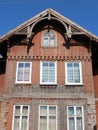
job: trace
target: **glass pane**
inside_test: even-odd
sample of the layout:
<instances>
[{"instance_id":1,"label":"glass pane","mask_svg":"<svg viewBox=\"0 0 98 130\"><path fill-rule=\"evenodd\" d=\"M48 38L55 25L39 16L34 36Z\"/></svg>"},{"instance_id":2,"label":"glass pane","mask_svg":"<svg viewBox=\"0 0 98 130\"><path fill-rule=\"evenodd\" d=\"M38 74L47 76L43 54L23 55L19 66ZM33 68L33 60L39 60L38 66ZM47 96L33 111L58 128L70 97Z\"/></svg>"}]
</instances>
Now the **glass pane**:
<instances>
[{"instance_id":1,"label":"glass pane","mask_svg":"<svg viewBox=\"0 0 98 130\"><path fill-rule=\"evenodd\" d=\"M75 130L75 124L74 117L69 117L69 130ZM77 130L79 130L78 128Z\"/></svg>"},{"instance_id":2,"label":"glass pane","mask_svg":"<svg viewBox=\"0 0 98 130\"><path fill-rule=\"evenodd\" d=\"M42 82L48 82L48 67L44 67L42 71ZM45 65L47 65L46 63Z\"/></svg>"},{"instance_id":3,"label":"glass pane","mask_svg":"<svg viewBox=\"0 0 98 130\"><path fill-rule=\"evenodd\" d=\"M25 69L24 72L24 81L29 81L30 79L30 69Z\"/></svg>"},{"instance_id":4,"label":"glass pane","mask_svg":"<svg viewBox=\"0 0 98 130\"><path fill-rule=\"evenodd\" d=\"M23 106L23 112L22 110L23 115L27 115L28 113L28 106Z\"/></svg>"},{"instance_id":5,"label":"glass pane","mask_svg":"<svg viewBox=\"0 0 98 130\"><path fill-rule=\"evenodd\" d=\"M43 65L43 67L48 67L48 63L46 62L44 62Z\"/></svg>"},{"instance_id":6,"label":"glass pane","mask_svg":"<svg viewBox=\"0 0 98 130\"><path fill-rule=\"evenodd\" d=\"M77 130L83 130L82 121L82 117L77 117Z\"/></svg>"},{"instance_id":7,"label":"glass pane","mask_svg":"<svg viewBox=\"0 0 98 130\"><path fill-rule=\"evenodd\" d=\"M54 46L55 40L55 36L53 32L49 31L45 32L45 33L43 37L43 45L50 46L48 45L53 46Z\"/></svg>"},{"instance_id":8,"label":"glass pane","mask_svg":"<svg viewBox=\"0 0 98 130\"><path fill-rule=\"evenodd\" d=\"M27 130L27 117L25 116L23 117L22 118L22 123L21 130Z\"/></svg>"},{"instance_id":9,"label":"glass pane","mask_svg":"<svg viewBox=\"0 0 98 130\"><path fill-rule=\"evenodd\" d=\"M56 106L49 106L49 114L56 114Z\"/></svg>"},{"instance_id":10,"label":"glass pane","mask_svg":"<svg viewBox=\"0 0 98 130\"><path fill-rule=\"evenodd\" d=\"M73 115L74 113L74 107L68 107L68 113L69 115Z\"/></svg>"},{"instance_id":11,"label":"glass pane","mask_svg":"<svg viewBox=\"0 0 98 130\"><path fill-rule=\"evenodd\" d=\"M74 62L74 67L79 68L79 63L77 61L75 64Z\"/></svg>"},{"instance_id":12,"label":"glass pane","mask_svg":"<svg viewBox=\"0 0 98 130\"><path fill-rule=\"evenodd\" d=\"M17 80L18 81L23 81L23 69L19 69L18 71Z\"/></svg>"},{"instance_id":13,"label":"glass pane","mask_svg":"<svg viewBox=\"0 0 98 130\"><path fill-rule=\"evenodd\" d=\"M67 63L67 67L69 68L70 66L72 69L72 63Z\"/></svg>"},{"instance_id":14,"label":"glass pane","mask_svg":"<svg viewBox=\"0 0 98 130\"><path fill-rule=\"evenodd\" d=\"M43 83L48 82L48 78L46 74L46 76L44 75L43 74L42 81L43 82L45 82Z\"/></svg>"},{"instance_id":15,"label":"glass pane","mask_svg":"<svg viewBox=\"0 0 98 130\"><path fill-rule=\"evenodd\" d=\"M80 107L76 107L76 114L82 114L82 108Z\"/></svg>"},{"instance_id":16,"label":"glass pane","mask_svg":"<svg viewBox=\"0 0 98 130\"><path fill-rule=\"evenodd\" d=\"M55 63L54 65L54 62L50 62L49 65L49 67L54 67Z\"/></svg>"},{"instance_id":17,"label":"glass pane","mask_svg":"<svg viewBox=\"0 0 98 130\"><path fill-rule=\"evenodd\" d=\"M20 106L15 106L15 115L19 115L20 113Z\"/></svg>"},{"instance_id":18,"label":"glass pane","mask_svg":"<svg viewBox=\"0 0 98 130\"><path fill-rule=\"evenodd\" d=\"M55 82L55 76L50 76L49 80L47 81L51 83L52 81L52 83Z\"/></svg>"},{"instance_id":19,"label":"glass pane","mask_svg":"<svg viewBox=\"0 0 98 130\"><path fill-rule=\"evenodd\" d=\"M47 106L40 106L40 114L47 114Z\"/></svg>"},{"instance_id":20,"label":"glass pane","mask_svg":"<svg viewBox=\"0 0 98 130\"><path fill-rule=\"evenodd\" d=\"M55 40L56 39L52 38L50 40L50 46L54 46L55 44Z\"/></svg>"},{"instance_id":21,"label":"glass pane","mask_svg":"<svg viewBox=\"0 0 98 130\"><path fill-rule=\"evenodd\" d=\"M47 117L45 116L40 116L40 130L47 130Z\"/></svg>"},{"instance_id":22,"label":"glass pane","mask_svg":"<svg viewBox=\"0 0 98 130\"><path fill-rule=\"evenodd\" d=\"M67 63L67 78L68 82L71 82L72 84L73 80L73 70L72 63Z\"/></svg>"},{"instance_id":23,"label":"glass pane","mask_svg":"<svg viewBox=\"0 0 98 130\"><path fill-rule=\"evenodd\" d=\"M19 63L18 66L18 68L23 68L24 67L24 63Z\"/></svg>"},{"instance_id":24,"label":"glass pane","mask_svg":"<svg viewBox=\"0 0 98 130\"><path fill-rule=\"evenodd\" d=\"M55 66L54 62L45 62L43 63L42 74L42 82L54 82L55 80Z\"/></svg>"},{"instance_id":25,"label":"glass pane","mask_svg":"<svg viewBox=\"0 0 98 130\"><path fill-rule=\"evenodd\" d=\"M48 38L49 37L44 37L43 40L43 44L44 46L48 46L49 45Z\"/></svg>"},{"instance_id":26,"label":"glass pane","mask_svg":"<svg viewBox=\"0 0 98 130\"><path fill-rule=\"evenodd\" d=\"M49 74L48 79L49 77L49 82L55 82L55 70L49 70Z\"/></svg>"},{"instance_id":27,"label":"glass pane","mask_svg":"<svg viewBox=\"0 0 98 130\"><path fill-rule=\"evenodd\" d=\"M25 63L25 68L30 68L30 63Z\"/></svg>"},{"instance_id":28,"label":"glass pane","mask_svg":"<svg viewBox=\"0 0 98 130\"><path fill-rule=\"evenodd\" d=\"M50 62L49 65L49 77L48 75L49 79L49 82L55 82L55 63L54 62Z\"/></svg>"},{"instance_id":29,"label":"glass pane","mask_svg":"<svg viewBox=\"0 0 98 130\"><path fill-rule=\"evenodd\" d=\"M19 116L15 116L14 119L14 129L12 130L19 130L19 126L20 118Z\"/></svg>"},{"instance_id":30,"label":"glass pane","mask_svg":"<svg viewBox=\"0 0 98 130\"><path fill-rule=\"evenodd\" d=\"M51 37L54 37L54 35L55 37L54 32L50 31L48 35Z\"/></svg>"},{"instance_id":31,"label":"glass pane","mask_svg":"<svg viewBox=\"0 0 98 130\"><path fill-rule=\"evenodd\" d=\"M80 72L79 63L74 63L74 82L80 82Z\"/></svg>"},{"instance_id":32,"label":"glass pane","mask_svg":"<svg viewBox=\"0 0 98 130\"><path fill-rule=\"evenodd\" d=\"M50 116L49 119L49 130L56 130L56 117L54 116Z\"/></svg>"}]
</instances>

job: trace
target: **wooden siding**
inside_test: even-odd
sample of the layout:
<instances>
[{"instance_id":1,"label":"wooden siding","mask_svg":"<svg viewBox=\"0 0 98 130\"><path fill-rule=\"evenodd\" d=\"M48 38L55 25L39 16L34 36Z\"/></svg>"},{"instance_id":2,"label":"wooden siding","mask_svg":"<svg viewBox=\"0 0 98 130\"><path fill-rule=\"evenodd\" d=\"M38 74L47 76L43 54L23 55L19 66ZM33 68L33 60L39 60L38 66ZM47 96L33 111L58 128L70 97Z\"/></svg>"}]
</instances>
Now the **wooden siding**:
<instances>
[{"instance_id":1,"label":"wooden siding","mask_svg":"<svg viewBox=\"0 0 98 130\"><path fill-rule=\"evenodd\" d=\"M90 93L93 92L93 85L92 72L91 55L86 47L81 45L82 46L76 45L78 46L73 46L71 45L77 42L78 45L78 42L72 39L70 44L71 44L70 48L68 49L65 47L64 42L65 42L63 36L58 32L56 32L57 40L57 47L42 47L42 39L43 31L41 31L36 34L32 40L33 45L30 49L29 55L27 55L27 50L26 52L27 46L25 45L16 45L11 47L10 52L8 56L6 72L5 91L8 92L9 90L10 94L14 85L15 87L16 70L16 66L18 61L31 61L32 63L32 73L31 78L32 76L31 83L33 85L40 85L40 61L43 60L50 60L57 61L57 85L65 85L65 76L66 78L65 71L65 62L70 61L81 61L82 65L82 66L83 86L86 93ZM10 73L10 77L9 75Z\"/></svg>"},{"instance_id":2,"label":"wooden siding","mask_svg":"<svg viewBox=\"0 0 98 130\"><path fill-rule=\"evenodd\" d=\"M97 112L97 118L98 116L98 111L96 111L95 113L95 107L94 88L94 84L98 84L97 83L97 77L93 77L95 82L93 82L92 62L91 55L91 51L88 51L89 42L90 41L81 36L78 39L74 36L72 36L69 43L68 42L64 37L61 32L56 29L54 29L57 39L57 43L55 47L43 47L42 44L42 39L43 33L46 29L42 29L34 35L31 41L30 46L29 52L27 55L27 43L25 37L24 38L25 43L21 43L21 38L17 39L18 36L14 37L10 40L10 45L9 50L7 53L7 57L6 70L5 74L0 74L0 79L1 83L0 84L3 88L1 87L0 94L2 93L4 94L2 99L0 103L1 109L0 108L1 113L0 118L2 129L10 130L12 129L13 107L15 105L20 104L26 104L30 105L30 109L29 130L38 130L39 107L39 105L56 105L57 107L57 125L58 129L56 130L67 130L67 106L75 105L80 106L78 105L83 106L84 110L84 122L85 130L93 130L96 123L96 112ZM41 85L40 82L40 61L57 61L57 84L55 85ZM79 85L66 85L65 78L66 78L65 69L65 62L69 62L70 61L77 61L81 62L82 68L82 72L83 84ZM17 62L19 62L20 61L29 61L32 63L31 76L31 83L27 84L22 84L16 83L16 74ZM98 93L96 90L97 89L97 85L96 86L95 92L96 96ZM98 106L96 102L96 110ZM57 29L59 30L60 27Z\"/></svg>"}]
</instances>

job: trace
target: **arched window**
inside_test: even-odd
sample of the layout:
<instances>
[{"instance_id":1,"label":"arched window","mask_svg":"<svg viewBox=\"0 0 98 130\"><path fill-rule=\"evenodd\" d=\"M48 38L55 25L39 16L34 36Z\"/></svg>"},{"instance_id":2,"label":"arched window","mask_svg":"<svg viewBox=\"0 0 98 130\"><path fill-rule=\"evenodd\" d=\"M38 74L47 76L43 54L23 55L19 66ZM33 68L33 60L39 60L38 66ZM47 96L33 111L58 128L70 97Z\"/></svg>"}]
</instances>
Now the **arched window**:
<instances>
[{"instance_id":1,"label":"arched window","mask_svg":"<svg viewBox=\"0 0 98 130\"><path fill-rule=\"evenodd\" d=\"M42 45L46 47L54 47L55 45L55 36L54 32L50 31L46 31L43 36L43 41Z\"/></svg>"}]
</instances>

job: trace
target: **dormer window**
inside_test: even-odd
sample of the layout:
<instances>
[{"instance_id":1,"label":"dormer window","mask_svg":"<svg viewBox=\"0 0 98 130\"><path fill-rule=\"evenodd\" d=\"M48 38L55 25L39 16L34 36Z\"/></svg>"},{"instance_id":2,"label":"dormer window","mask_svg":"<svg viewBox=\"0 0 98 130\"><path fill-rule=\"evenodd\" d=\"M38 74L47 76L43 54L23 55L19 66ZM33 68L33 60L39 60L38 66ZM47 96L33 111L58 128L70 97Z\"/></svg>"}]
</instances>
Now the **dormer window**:
<instances>
[{"instance_id":1,"label":"dormer window","mask_svg":"<svg viewBox=\"0 0 98 130\"><path fill-rule=\"evenodd\" d=\"M54 47L56 45L55 40L55 33L52 31L46 31L43 36L42 46L45 47Z\"/></svg>"}]
</instances>

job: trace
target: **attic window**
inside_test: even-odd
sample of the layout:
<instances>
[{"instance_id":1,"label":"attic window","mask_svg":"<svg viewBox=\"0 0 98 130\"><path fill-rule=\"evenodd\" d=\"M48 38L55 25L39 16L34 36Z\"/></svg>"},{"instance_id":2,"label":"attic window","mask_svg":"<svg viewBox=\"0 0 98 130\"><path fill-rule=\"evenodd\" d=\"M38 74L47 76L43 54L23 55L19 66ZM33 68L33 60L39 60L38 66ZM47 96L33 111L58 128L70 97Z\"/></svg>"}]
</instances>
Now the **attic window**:
<instances>
[{"instance_id":1,"label":"attic window","mask_svg":"<svg viewBox=\"0 0 98 130\"><path fill-rule=\"evenodd\" d=\"M54 47L56 45L55 36L54 32L52 31L46 31L43 36L42 45L44 47Z\"/></svg>"}]
</instances>

